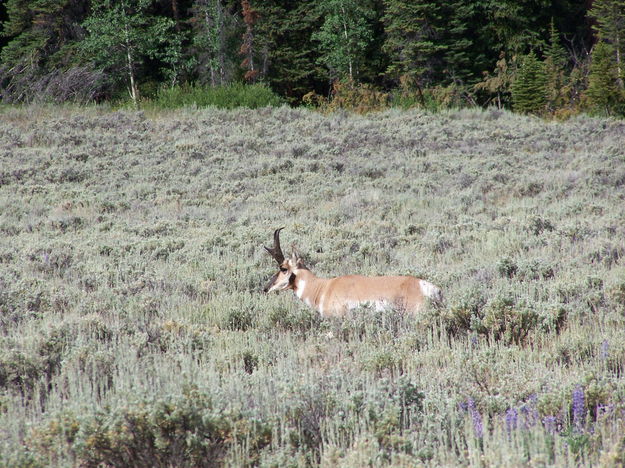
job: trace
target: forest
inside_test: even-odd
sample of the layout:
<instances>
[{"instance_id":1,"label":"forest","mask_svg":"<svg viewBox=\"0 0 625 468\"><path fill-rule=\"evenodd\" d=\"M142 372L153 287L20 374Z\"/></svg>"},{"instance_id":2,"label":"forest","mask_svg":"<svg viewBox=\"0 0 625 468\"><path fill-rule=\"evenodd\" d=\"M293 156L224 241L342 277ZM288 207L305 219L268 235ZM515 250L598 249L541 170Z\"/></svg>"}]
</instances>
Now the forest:
<instances>
[{"instance_id":1,"label":"forest","mask_svg":"<svg viewBox=\"0 0 625 468\"><path fill-rule=\"evenodd\" d=\"M263 103L370 109L392 106L434 109L482 106L512 109L518 112L565 118L580 112L602 115L623 115L625 111L622 60L625 37L625 3L621 0L453 0L446 2L416 0L7 0L0 8L2 27L0 62L0 97L3 103L54 102L125 102L135 106L167 96L174 101L219 89L233 90L250 89L268 95Z\"/></svg>"}]
</instances>

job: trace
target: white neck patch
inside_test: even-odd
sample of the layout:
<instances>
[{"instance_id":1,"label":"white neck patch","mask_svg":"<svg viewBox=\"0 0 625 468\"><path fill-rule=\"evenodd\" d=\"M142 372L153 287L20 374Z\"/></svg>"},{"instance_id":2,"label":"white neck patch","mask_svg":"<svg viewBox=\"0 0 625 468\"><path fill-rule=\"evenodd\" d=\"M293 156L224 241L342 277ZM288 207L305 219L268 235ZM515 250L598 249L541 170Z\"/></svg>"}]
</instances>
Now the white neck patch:
<instances>
[{"instance_id":1,"label":"white neck patch","mask_svg":"<svg viewBox=\"0 0 625 468\"><path fill-rule=\"evenodd\" d=\"M295 291L296 296L301 299L304 292L304 290L306 286L306 282L304 280L300 280L296 283L297 287Z\"/></svg>"}]
</instances>

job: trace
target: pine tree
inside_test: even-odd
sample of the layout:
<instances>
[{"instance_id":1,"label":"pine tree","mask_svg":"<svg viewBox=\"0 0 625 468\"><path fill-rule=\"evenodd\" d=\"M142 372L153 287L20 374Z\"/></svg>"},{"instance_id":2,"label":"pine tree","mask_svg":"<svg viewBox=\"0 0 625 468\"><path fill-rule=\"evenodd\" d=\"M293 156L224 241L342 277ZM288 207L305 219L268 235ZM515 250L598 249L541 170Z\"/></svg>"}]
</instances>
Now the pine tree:
<instances>
[{"instance_id":1,"label":"pine tree","mask_svg":"<svg viewBox=\"0 0 625 468\"><path fill-rule=\"evenodd\" d=\"M468 0L451 0L447 2L434 2L430 0L383 0L386 7L384 18L386 38L383 48L390 55L390 63L386 71L386 76L401 84L412 83L418 92L421 88L436 85L453 85L465 88L477 80L487 61L483 49L477 42L476 28L473 24L480 12L475 3Z\"/></svg>"},{"instance_id":2,"label":"pine tree","mask_svg":"<svg viewBox=\"0 0 625 468\"><path fill-rule=\"evenodd\" d=\"M588 87L585 94L590 111L594 113L605 115L612 115L616 113L622 113L625 100L625 96L618 82L618 70L614 52L614 47L610 44L603 42L599 42L594 48L592 53L590 71L588 79Z\"/></svg>"},{"instance_id":3,"label":"pine tree","mask_svg":"<svg viewBox=\"0 0 625 468\"><path fill-rule=\"evenodd\" d=\"M50 79L57 78L65 71L77 66L76 44L83 32L80 23L86 16L88 5L80 0L7 0L6 5L8 19L3 24L2 35L10 39L0 54L0 87L3 99L10 101L29 101L36 98L38 94L46 94Z\"/></svg>"},{"instance_id":4,"label":"pine tree","mask_svg":"<svg viewBox=\"0 0 625 468\"><path fill-rule=\"evenodd\" d=\"M440 34L439 25L442 19L442 6L437 2L429 2L405 0L385 0L386 12L383 19L385 25L386 41L383 47L392 59L386 72L388 76L397 80L403 77L404 82L412 82L420 89L433 82L440 64L440 54L445 48L438 39Z\"/></svg>"},{"instance_id":5,"label":"pine tree","mask_svg":"<svg viewBox=\"0 0 625 468\"><path fill-rule=\"evenodd\" d=\"M566 77L565 79L566 56L565 52L560 43L559 34L555 27L553 19L552 18L550 28L550 37L549 44L546 50L544 65L546 74L546 85L547 107L550 112L554 112L565 104L565 97L564 93Z\"/></svg>"},{"instance_id":6,"label":"pine tree","mask_svg":"<svg viewBox=\"0 0 625 468\"><path fill-rule=\"evenodd\" d=\"M513 102L513 110L524 113L542 114L545 110L547 101L546 90L546 76L543 64L539 61L534 52L531 52L522 59L511 89Z\"/></svg>"},{"instance_id":7,"label":"pine tree","mask_svg":"<svg viewBox=\"0 0 625 468\"><path fill-rule=\"evenodd\" d=\"M316 4L316 0L266 0L258 8L259 16L256 26L256 37L259 51L258 58L261 67L261 78L291 102L298 102L301 97L312 90L321 88L320 83L325 83L326 71L318 62L318 44L312 38L313 32L319 28L322 22Z\"/></svg>"},{"instance_id":8,"label":"pine tree","mask_svg":"<svg viewBox=\"0 0 625 468\"><path fill-rule=\"evenodd\" d=\"M612 51L615 56L619 86L623 89L623 49L625 46L625 0L593 0L592 7L587 14L597 22L592 26L597 34L599 40L612 45ZM605 52L605 49L600 52Z\"/></svg>"}]
</instances>

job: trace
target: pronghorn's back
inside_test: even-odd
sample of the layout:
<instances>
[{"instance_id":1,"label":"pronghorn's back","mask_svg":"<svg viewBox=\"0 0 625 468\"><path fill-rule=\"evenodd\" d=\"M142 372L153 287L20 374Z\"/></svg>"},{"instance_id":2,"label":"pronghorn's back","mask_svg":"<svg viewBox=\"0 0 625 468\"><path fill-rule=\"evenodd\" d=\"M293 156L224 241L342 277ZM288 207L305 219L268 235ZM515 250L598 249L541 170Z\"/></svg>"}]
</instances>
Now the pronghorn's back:
<instances>
[{"instance_id":1,"label":"pronghorn's back","mask_svg":"<svg viewBox=\"0 0 625 468\"><path fill-rule=\"evenodd\" d=\"M424 305L425 301L440 302L442 298L442 294L439 288L425 280L410 276L381 276L371 277L356 275L347 275L328 280L324 296L319 308L324 315L341 315L353 308L365 304L369 304L379 310L389 308L415 313Z\"/></svg>"},{"instance_id":2,"label":"pronghorn's back","mask_svg":"<svg viewBox=\"0 0 625 468\"><path fill-rule=\"evenodd\" d=\"M390 308L415 314L428 300L439 304L442 300L442 292L438 287L428 281L411 276L381 276L371 277L356 275L347 275L329 279L317 278L294 252L290 259L285 259L280 246L279 229L274 232L274 248L264 248L275 258L279 265L279 270L271 279L265 288L266 292L290 289L307 305L316 309L324 316L342 316L350 310L365 304L371 305L378 309Z\"/></svg>"}]
</instances>

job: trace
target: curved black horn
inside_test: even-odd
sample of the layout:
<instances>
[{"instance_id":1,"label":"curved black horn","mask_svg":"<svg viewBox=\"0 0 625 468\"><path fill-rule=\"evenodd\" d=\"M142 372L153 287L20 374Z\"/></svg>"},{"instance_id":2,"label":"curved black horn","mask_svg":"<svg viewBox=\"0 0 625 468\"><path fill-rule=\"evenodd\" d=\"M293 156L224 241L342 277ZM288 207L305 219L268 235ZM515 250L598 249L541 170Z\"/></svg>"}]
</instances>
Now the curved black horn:
<instances>
[{"instance_id":1,"label":"curved black horn","mask_svg":"<svg viewBox=\"0 0 625 468\"><path fill-rule=\"evenodd\" d=\"M279 233L284 227L275 230L274 235L274 244L273 248L264 247L269 253L278 263L278 264L282 264L284 260L284 255L281 249L280 244Z\"/></svg>"}]
</instances>

